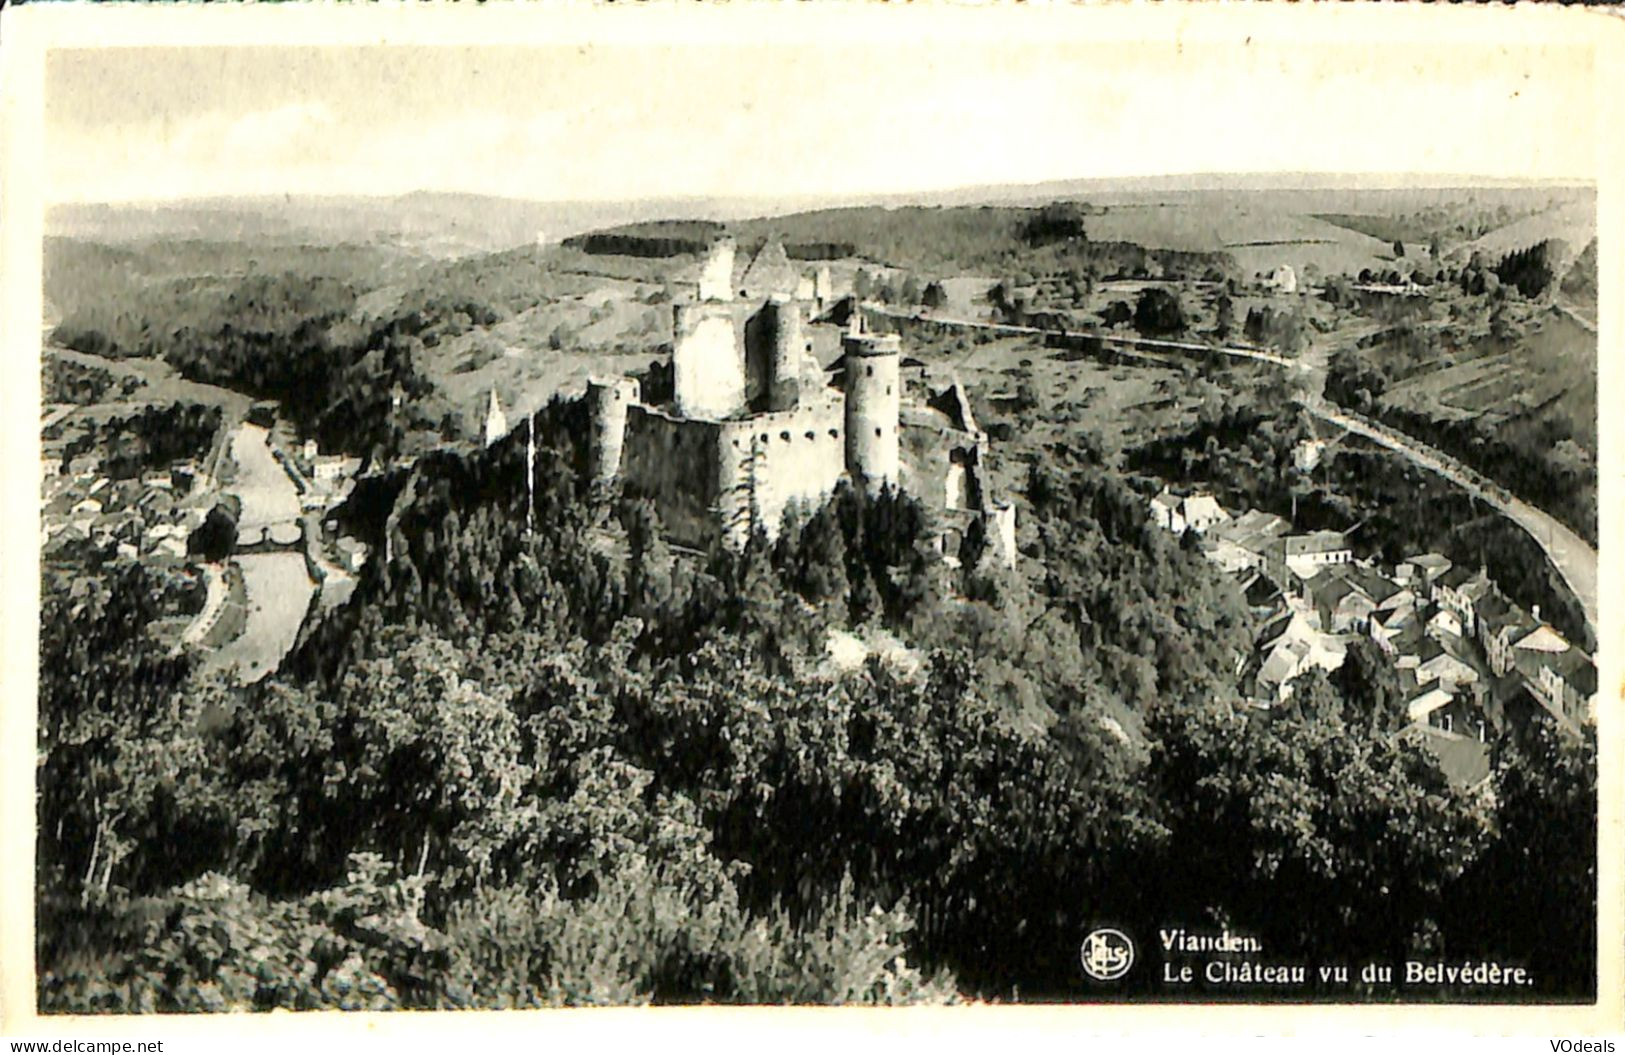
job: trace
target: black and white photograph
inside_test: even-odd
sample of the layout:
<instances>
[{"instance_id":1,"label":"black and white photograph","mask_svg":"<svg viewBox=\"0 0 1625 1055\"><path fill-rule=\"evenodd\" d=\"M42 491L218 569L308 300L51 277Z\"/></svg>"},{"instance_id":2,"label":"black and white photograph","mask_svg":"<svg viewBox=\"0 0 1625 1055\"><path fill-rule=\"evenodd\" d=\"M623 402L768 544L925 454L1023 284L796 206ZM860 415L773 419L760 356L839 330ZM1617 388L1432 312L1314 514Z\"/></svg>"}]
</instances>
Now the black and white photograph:
<instances>
[{"instance_id":1,"label":"black and white photograph","mask_svg":"<svg viewBox=\"0 0 1625 1055\"><path fill-rule=\"evenodd\" d=\"M32 786L14 846L32 892L31 946L6 949L42 1036L56 1016L714 1005L1493 1005L1615 1008L1619 933L1599 933L1599 753L1618 748L1599 580L1601 453L1599 326L1611 333L1601 67L1591 12L1441 11L1437 40L1358 18L1347 36L1283 14L1250 34L1188 11L1190 36L1124 28L1123 12L993 12L738 10L590 13L434 40L402 10L371 33L81 43L59 33L40 56L38 403L20 412L20 538L37 529L33 715L8 751Z\"/></svg>"}]
</instances>

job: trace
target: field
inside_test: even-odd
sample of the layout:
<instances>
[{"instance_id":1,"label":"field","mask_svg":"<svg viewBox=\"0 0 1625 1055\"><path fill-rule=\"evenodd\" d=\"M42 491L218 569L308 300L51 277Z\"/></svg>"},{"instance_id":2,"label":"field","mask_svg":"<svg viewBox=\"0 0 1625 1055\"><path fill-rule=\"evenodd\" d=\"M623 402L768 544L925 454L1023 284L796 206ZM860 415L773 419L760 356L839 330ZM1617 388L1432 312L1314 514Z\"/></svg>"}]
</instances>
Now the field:
<instances>
[{"instance_id":1,"label":"field","mask_svg":"<svg viewBox=\"0 0 1625 1055\"><path fill-rule=\"evenodd\" d=\"M1273 208L1246 199L1239 201L1214 200L1166 202L1113 206L1090 223L1091 238L1135 241L1142 245L1209 252L1228 252L1243 273L1250 276L1286 264L1300 274L1310 266L1324 273L1357 273L1363 269L1389 266L1393 258L1391 244L1284 207Z\"/></svg>"},{"instance_id":2,"label":"field","mask_svg":"<svg viewBox=\"0 0 1625 1055\"><path fill-rule=\"evenodd\" d=\"M1538 320L1527 332L1506 342L1490 339L1480 342L1466 358L1444 368L1420 372L1389 389L1383 404L1443 418L1476 418L1494 430L1531 419L1558 422L1589 452L1597 449L1597 394L1595 337L1565 317L1547 315Z\"/></svg>"}]
</instances>

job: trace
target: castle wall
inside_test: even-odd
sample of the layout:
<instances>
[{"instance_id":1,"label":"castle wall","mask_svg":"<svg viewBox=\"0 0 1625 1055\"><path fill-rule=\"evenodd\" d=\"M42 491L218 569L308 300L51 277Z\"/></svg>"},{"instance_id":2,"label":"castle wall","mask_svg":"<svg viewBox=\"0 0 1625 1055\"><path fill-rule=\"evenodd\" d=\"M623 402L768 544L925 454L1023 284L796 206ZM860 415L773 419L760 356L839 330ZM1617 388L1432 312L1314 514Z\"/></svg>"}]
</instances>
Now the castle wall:
<instances>
[{"instance_id":1,"label":"castle wall","mask_svg":"<svg viewBox=\"0 0 1625 1055\"><path fill-rule=\"evenodd\" d=\"M900 341L896 335L850 334L843 338L845 354L845 452L847 468L854 480L870 491L878 491L882 485L898 483L901 396Z\"/></svg>"},{"instance_id":2,"label":"castle wall","mask_svg":"<svg viewBox=\"0 0 1625 1055\"><path fill-rule=\"evenodd\" d=\"M842 407L838 397L786 412L762 414L737 424L749 442L751 494L755 520L770 538L776 538L786 509L793 502L807 509L822 504L834 490L846 471Z\"/></svg>"},{"instance_id":3,"label":"castle wall","mask_svg":"<svg viewBox=\"0 0 1625 1055\"><path fill-rule=\"evenodd\" d=\"M638 403L628 408L620 474L627 494L652 499L658 508L668 536L675 543L704 548L719 533L718 507L726 482L721 475L723 461L719 447L724 424L716 422L674 417Z\"/></svg>"},{"instance_id":4,"label":"castle wall","mask_svg":"<svg viewBox=\"0 0 1625 1055\"><path fill-rule=\"evenodd\" d=\"M676 407L684 417L721 418L735 414L745 408L745 381L741 349L742 341L732 305L726 303L678 304L674 309L673 375Z\"/></svg>"},{"instance_id":5,"label":"castle wall","mask_svg":"<svg viewBox=\"0 0 1625 1055\"><path fill-rule=\"evenodd\" d=\"M718 537L742 547L757 524L771 538L776 537L785 511L792 501L807 506L821 504L834 490L845 470L841 402L831 397L814 406L726 422L686 420L637 403L628 407L620 474L627 493L655 501L670 539L679 544L702 548Z\"/></svg>"},{"instance_id":6,"label":"castle wall","mask_svg":"<svg viewBox=\"0 0 1625 1055\"><path fill-rule=\"evenodd\" d=\"M590 477L595 482L610 482L620 473L629 408L639 399L639 382L632 378L618 378L611 380L589 380L587 392L590 428L588 448L588 466Z\"/></svg>"}]
</instances>

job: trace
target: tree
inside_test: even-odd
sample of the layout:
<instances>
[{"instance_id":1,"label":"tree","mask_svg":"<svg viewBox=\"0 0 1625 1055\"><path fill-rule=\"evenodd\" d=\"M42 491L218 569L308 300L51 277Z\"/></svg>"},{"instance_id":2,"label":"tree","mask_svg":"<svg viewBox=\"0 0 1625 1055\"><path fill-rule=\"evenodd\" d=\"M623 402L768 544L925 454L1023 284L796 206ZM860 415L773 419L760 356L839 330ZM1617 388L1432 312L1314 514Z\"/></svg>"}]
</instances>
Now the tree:
<instances>
[{"instance_id":1,"label":"tree","mask_svg":"<svg viewBox=\"0 0 1625 1055\"><path fill-rule=\"evenodd\" d=\"M237 536L237 521L231 510L224 503L218 503L211 508L204 521L188 538L188 551L206 561L219 562L228 558L234 550Z\"/></svg>"},{"instance_id":2,"label":"tree","mask_svg":"<svg viewBox=\"0 0 1625 1055\"><path fill-rule=\"evenodd\" d=\"M1230 297L1226 294L1221 293L1217 301L1215 335L1221 340L1227 340L1233 331L1234 323L1234 304Z\"/></svg>"},{"instance_id":3,"label":"tree","mask_svg":"<svg viewBox=\"0 0 1625 1055\"><path fill-rule=\"evenodd\" d=\"M1250 717L1222 699L1185 709L1160 711L1153 717L1162 747L1154 765L1173 829L1165 871L1167 920L1197 919L1213 905L1224 906L1228 918L1286 956L1405 956L1427 951L1446 908L1446 889L1471 865L1489 839L1492 819L1481 797L1452 790L1415 738L1388 736L1376 717L1348 704L1319 670L1293 680L1290 702L1269 713Z\"/></svg>"},{"instance_id":4,"label":"tree","mask_svg":"<svg viewBox=\"0 0 1625 1055\"><path fill-rule=\"evenodd\" d=\"M1135 327L1144 335L1164 335L1182 332L1187 325L1182 305L1177 294L1168 289L1160 287L1148 287L1139 295L1134 314Z\"/></svg>"},{"instance_id":5,"label":"tree","mask_svg":"<svg viewBox=\"0 0 1625 1055\"><path fill-rule=\"evenodd\" d=\"M1500 747L1493 774L1500 838L1451 889L1454 911L1445 921L1444 932L1453 947L1491 958L1499 954L1527 965L1539 991L1580 995L1596 993L1597 809L1595 733L1589 730L1577 741L1545 720L1537 720Z\"/></svg>"},{"instance_id":6,"label":"tree","mask_svg":"<svg viewBox=\"0 0 1625 1055\"><path fill-rule=\"evenodd\" d=\"M1109 327L1114 327L1130 321L1134 318L1134 312L1124 300L1113 300L1099 314L1104 324Z\"/></svg>"},{"instance_id":7,"label":"tree","mask_svg":"<svg viewBox=\"0 0 1625 1055\"><path fill-rule=\"evenodd\" d=\"M1404 244L1402 240L1396 239L1393 244L1393 252L1395 257L1400 259L1404 258L1406 254Z\"/></svg>"},{"instance_id":8,"label":"tree","mask_svg":"<svg viewBox=\"0 0 1625 1055\"><path fill-rule=\"evenodd\" d=\"M939 281L933 281L925 287L920 301L926 306L934 310L944 308L949 300L944 285Z\"/></svg>"}]
</instances>

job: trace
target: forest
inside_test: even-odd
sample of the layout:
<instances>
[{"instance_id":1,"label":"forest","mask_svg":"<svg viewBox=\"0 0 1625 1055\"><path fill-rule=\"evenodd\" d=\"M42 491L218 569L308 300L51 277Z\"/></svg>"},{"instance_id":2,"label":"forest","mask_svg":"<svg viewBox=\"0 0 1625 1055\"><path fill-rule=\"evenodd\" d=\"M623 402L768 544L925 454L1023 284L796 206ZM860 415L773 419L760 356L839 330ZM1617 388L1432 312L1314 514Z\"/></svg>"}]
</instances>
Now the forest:
<instances>
[{"instance_id":1,"label":"forest","mask_svg":"<svg viewBox=\"0 0 1625 1055\"><path fill-rule=\"evenodd\" d=\"M1075 966L1079 940L1104 920L1146 936L1165 926L1224 926L1257 936L1276 958L1482 957L1529 966L1540 998L1585 1000L1594 988L1594 745L1560 745L1541 729L1497 745L1491 795L1454 791L1414 740L1394 734L1401 704L1370 657L1301 681L1290 705L1266 714L1240 705L1233 674L1256 629L1237 591L1196 552L1147 524L1142 499L1085 447L1060 444L1032 463L1023 490L1032 530L1021 573L945 565L930 552L930 512L905 495L846 490L737 553L673 554L653 508L585 485L578 405L555 401L538 415L534 505L527 507L524 435L480 451L433 450L387 487L368 488L343 515L389 541L390 558L368 562L351 600L311 626L275 676L242 690L199 675L145 634L157 601L141 569L110 562L90 595L43 599L40 770L38 992L44 1011L518 1007L639 1002L890 1003L1095 997ZM844 666L826 650L831 630L896 642ZM1109 992L1156 993L1154 957Z\"/></svg>"}]
</instances>

